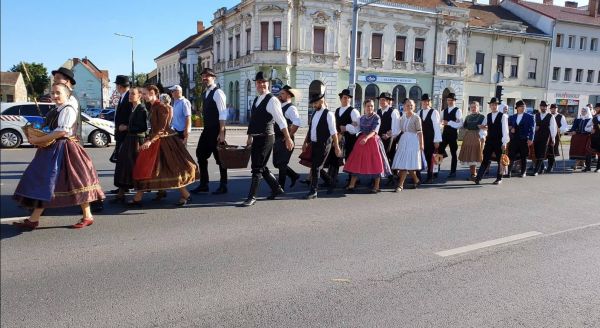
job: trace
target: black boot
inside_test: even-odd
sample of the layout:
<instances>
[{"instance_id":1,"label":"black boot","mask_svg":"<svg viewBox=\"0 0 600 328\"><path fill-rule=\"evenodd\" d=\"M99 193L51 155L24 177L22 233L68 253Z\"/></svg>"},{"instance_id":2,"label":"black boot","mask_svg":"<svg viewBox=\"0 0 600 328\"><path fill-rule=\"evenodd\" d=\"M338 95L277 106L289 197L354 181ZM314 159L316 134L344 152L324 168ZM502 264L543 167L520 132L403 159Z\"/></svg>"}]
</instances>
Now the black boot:
<instances>
[{"instance_id":1,"label":"black boot","mask_svg":"<svg viewBox=\"0 0 600 328\"><path fill-rule=\"evenodd\" d=\"M283 188L285 188L285 184L287 175L287 165L283 166L278 168L278 180L277 178L279 185Z\"/></svg>"},{"instance_id":2,"label":"black boot","mask_svg":"<svg viewBox=\"0 0 600 328\"><path fill-rule=\"evenodd\" d=\"M337 185L337 178L339 170L339 166L336 165L336 166L331 167L329 171L330 182L328 187L327 190L327 194L332 194Z\"/></svg>"},{"instance_id":3,"label":"black boot","mask_svg":"<svg viewBox=\"0 0 600 328\"><path fill-rule=\"evenodd\" d=\"M250 189L249 192L247 199L240 205L243 207L248 207L254 205L256 201L256 196L258 189L261 177L257 174L253 174L252 176Z\"/></svg>"},{"instance_id":4,"label":"black boot","mask_svg":"<svg viewBox=\"0 0 600 328\"><path fill-rule=\"evenodd\" d=\"M291 179L290 188L294 187L294 186L299 178L300 177L299 174L289 167L287 167L287 171L286 169L287 174L290 178ZM285 185L281 185L282 189L284 186Z\"/></svg>"},{"instance_id":5,"label":"black boot","mask_svg":"<svg viewBox=\"0 0 600 328\"><path fill-rule=\"evenodd\" d=\"M331 178L330 176L325 169L321 169L319 172L319 176L324 180L324 183L320 186L325 187L329 187L329 186L331 183Z\"/></svg>"},{"instance_id":6,"label":"black boot","mask_svg":"<svg viewBox=\"0 0 600 328\"><path fill-rule=\"evenodd\" d=\"M212 193L212 194L217 195L222 194L226 194L228 192L227 185L225 183L221 183L218 189L213 192Z\"/></svg>"},{"instance_id":7,"label":"black boot","mask_svg":"<svg viewBox=\"0 0 600 328\"><path fill-rule=\"evenodd\" d=\"M541 160L536 160L534 167L534 169L532 175L533 176L537 176L540 170L542 162Z\"/></svg>"},{"instance_id":8,"label":"black boot","mask_svg":"<svg viewBox=\"0 0 600 328\"><path fill-rule=\"evenodd\" d=\"M272 200L276 198L278 196L284 193L284 191L281 187L272 173L266 168L265 169L262 175L265 180L271 189L271 195L267 197L267 199Z\"/></svg>"},{"instance_id":9,"label":"black boot","mask_svg":"<svg viewBox=\"0 0 600 328\"><path fill-rule=\"evenodd\" d=\"M585 163L585 167L583 171L584 172L590 172L591 170L591 160L592 160L591 156L586 156Z\"/></svg>"},{"instance_id":10,"label":"black boot","mask_svg":"<svg viewBox=\"0 0 600 328\"><path fill-rule=\"evenodd\" d=\"M555 163L555 159L553 158L548 158L548 166L546 170L546 173L551 173L553 172L553 168Z\"/></svg>"}]
</instances>

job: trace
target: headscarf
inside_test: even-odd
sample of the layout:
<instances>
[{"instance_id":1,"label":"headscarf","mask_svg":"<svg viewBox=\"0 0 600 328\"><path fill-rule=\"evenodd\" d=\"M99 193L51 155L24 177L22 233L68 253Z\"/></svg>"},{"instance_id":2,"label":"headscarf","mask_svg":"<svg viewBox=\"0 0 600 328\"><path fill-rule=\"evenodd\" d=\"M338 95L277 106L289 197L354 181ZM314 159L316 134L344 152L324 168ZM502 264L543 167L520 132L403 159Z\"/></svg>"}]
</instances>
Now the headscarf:
<instances>
[{"instance_id":1,"label":"headscarf","mask_svg":"<svg viewBox=\"0 0 600 328\"><path fill-rule=\"evenodd\" d=\"M588 107L583 107L579 112L578 110L578 114L577 118L579 119L583 119L583 120L587 119L591 119L592 117L590 110ZM581 115L582 110L583 111L586 113L583 115Z\"/></svg>"}]
</instances>

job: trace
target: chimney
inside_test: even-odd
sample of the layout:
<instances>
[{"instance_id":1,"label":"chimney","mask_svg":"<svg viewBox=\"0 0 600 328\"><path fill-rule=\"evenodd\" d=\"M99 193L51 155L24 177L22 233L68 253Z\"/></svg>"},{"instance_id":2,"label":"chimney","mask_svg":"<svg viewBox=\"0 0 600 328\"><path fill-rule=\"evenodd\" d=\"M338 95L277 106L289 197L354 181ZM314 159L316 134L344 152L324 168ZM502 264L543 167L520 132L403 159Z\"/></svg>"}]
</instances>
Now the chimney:
<instances>
[{"instance_id":1,"label":"chimney","mask_svg":"<svg viewBox=\"0 0 600 328\"><path fill-rule=\"evenodd\" d=\"M565 7L568 8L576 8L578 7L578 3L575 1L565 1Z\"/></svg>"},{"instance_id":2,"label":"chimney","mask_svg":"<svg viewBox=\"0 0 600 328\"><path fill-rule=\"evenodd\" d=\"M197 33L201 33L205 28L204 29L203 21L197 21Z\"/></svg>"},{"instance_id":3,"label":"chimney","mask_svg":"<svg viewBox=\"0 0 600 328\"><path fill-rule=\"evenodd\" d=\"M553 0L543 0L543 4L546 5L551 5L549 6L553 5Z\"/></svg>"},{"instance_id":4,"label":"chimney","mask_svg":"<svg viewBox=\"0 0 600 328\"><path fill-rule=\"evenodd\" d=\"M589 15L593 17L599 17L600 15L600 0L590 0L588 6Z\"/></svg>"},{"instance_id":5,"label":"chimney","mask_svg":"<svg viewBox=\"0 0 600 328\"><path fill-rule=\"evenodd\" d=\"M80 59L78 58L73 58L73 66L74 66L80 62Z\"/></svg>"}]
</instances>

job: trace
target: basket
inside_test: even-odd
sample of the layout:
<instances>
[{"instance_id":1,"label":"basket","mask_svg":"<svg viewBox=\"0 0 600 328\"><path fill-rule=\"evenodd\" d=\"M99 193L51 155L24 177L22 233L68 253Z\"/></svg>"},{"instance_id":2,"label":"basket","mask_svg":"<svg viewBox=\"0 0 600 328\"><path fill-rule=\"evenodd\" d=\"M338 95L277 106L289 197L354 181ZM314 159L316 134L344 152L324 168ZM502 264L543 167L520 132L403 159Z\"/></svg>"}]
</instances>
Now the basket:
<instances>
[{"instance_id":1,"label":"basket","mask_svg":"<svg viewBox=\"0 0 600 328\"><path fill-rule=\"evenodd\" d=\"M218 151L221 164L224 168L231 169L240 169L247 168L250 159L251 153L251 149L244 146L228 145L218 145Z\"/></svg>"},{"instance_id":2,"label":"basket","mask_svg":"<svg viewBox=\"0 0 600 328\"><path fill-rule=\"evenodd\" d=\"M26 125L21 128L29 140L30 135L31 136L40 137L46 136L48 134L40 130L35 128L31 125ZM42 144L37 144L36 146L43 148L52 145L55 141L54 139Z\"/></svg>"}]
</instances>

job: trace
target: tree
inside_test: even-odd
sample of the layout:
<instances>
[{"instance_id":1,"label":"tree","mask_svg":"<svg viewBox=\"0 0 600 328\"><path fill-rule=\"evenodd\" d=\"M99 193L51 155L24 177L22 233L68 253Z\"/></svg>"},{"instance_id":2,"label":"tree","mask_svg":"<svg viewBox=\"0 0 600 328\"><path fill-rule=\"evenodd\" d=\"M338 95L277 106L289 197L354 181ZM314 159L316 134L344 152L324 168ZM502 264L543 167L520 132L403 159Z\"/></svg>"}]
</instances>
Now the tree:
<instances>
[{"instance_id":1,"label":"tree","mask_svg":"<svg viewBox=\"0 0 600 328\"><path fill-rule=\"evenodd\" d=\"M29 95L37 98L44 94L45 89L49 86L50 80L47 69L40 63L25 63L31 81L29 81L21 63L13 66L10 70L12 72L21 72L23 76Z\"/></svg>"},{"instance_id":2,"label":"tree","mask_svg":"<svg viewBox=\"0 0 600 328\"><path fill-rule=\"evenodd\" d=\"M183 96L188 97L189 97L188 93L189 85L189 76L186 67L186 65L182 65L182 69L179 73L180 79L180 84L179 84L183 90Z\"/></svg>"},{"instance_id":3,"label":"tree","mask_svg":"<svg viewBox=\"0 0 600 328\"><path fill-rule=\"evenodd\" d=\"M135 75L135 81L134 85L139 87L144 86L147 80L147 74L145 73L139 73Z\"/></svg>"},{"instance_id":4,"label":"tree","mask_svg":"<svg viewBox=\"0 0 600 328\"><path fill-rule=\"evenodd\" d=\"M202 111L203 101L203 94L205 90L202 80L201 72L203 71L203 66L201 62L198 66L197 64L197 70L194 76L195 88L194 86L193 92L196 108L196 109L201 116Z\"/></svg>"}]
</instances>

